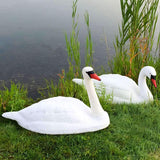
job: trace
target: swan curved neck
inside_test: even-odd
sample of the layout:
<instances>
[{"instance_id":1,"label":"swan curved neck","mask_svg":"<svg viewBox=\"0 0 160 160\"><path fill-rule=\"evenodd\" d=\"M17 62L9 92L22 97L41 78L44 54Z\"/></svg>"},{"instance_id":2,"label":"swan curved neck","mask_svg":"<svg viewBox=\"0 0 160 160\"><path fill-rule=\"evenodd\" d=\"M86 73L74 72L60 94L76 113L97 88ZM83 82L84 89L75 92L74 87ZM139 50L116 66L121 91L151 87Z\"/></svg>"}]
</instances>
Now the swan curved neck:
<instances>
[{"instance_id":1,"label":"swan curved neck","mask_svg":"<svg viewBox=\"0 0 160 160\"><path fill-rule=\"evenodd\" d=\"M146 82L146 77L143 72L140 72L138 79L138 86L141 88L148 88Z\"/></svg>"},{"instance_id":2,"label":"swan curved neck","mask_svg":"<svg viewBox=\"0 0 160 160\"><path fill-rule=\"evenodd\" d=\"M138 78L138 84L140 91L141 95L145 98L148 99L148 96L150 100L151 99L152 101L153 97L152 94L149 89L146 82L146 76L143 70L141 70L141 71Z\"/></svg>"},{"instance_id":3,"label":"swan curved neck","mask_svg":"<svg viewBox=\"0 0 160 160\"><path fill-rule=\"evenodd\" d=\"M91 79L89 80L84 79L85 83L84 83L87 90L88 95L91 108L92 111L97 114L103 112L104 112L104 111L100 103L97 95L95 89L94 85Z\"/></svg>"}]
</instances>

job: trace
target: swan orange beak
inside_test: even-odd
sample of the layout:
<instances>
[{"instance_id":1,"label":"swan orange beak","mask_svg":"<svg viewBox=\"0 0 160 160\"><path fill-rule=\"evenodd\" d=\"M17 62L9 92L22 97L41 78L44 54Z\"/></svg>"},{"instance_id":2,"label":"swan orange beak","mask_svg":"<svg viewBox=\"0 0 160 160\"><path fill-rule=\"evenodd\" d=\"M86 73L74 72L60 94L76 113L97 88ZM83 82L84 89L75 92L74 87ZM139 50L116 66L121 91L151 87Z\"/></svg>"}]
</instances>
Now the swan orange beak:
<instances>
[{"instance_id":1,"label":"swan orange beak","mask_svg":"<svg viewBox=\"0 0 160 160\"><path fill-rule=\"evenodd\" d=\"M153 84L155 87L156 89L157 87L156 80L156 76L151 75L151 80Z\"/></svg>"},{"instance_id":2,"label":"swan orange beak","mask_svg":"<svg viewBox=\"0 0 160 160\"><path fill-rule=\"evenodd\" d=\"M93 79L97 79L95 80L101 81L101 80L98 76L97 74L93 73L94 74L90 74L90 77Z\"/></svg>"},{"instance_id":3,"label":"swan orange beak","mask_svg":"<svg viewBox=\"0 0 160 160\"><path fill-rule=\"evenodd\" d=\"M157 87L156 80L155 79L151 79L152 82L155 87L156 89Z\"/></svg>"}]
</instances>

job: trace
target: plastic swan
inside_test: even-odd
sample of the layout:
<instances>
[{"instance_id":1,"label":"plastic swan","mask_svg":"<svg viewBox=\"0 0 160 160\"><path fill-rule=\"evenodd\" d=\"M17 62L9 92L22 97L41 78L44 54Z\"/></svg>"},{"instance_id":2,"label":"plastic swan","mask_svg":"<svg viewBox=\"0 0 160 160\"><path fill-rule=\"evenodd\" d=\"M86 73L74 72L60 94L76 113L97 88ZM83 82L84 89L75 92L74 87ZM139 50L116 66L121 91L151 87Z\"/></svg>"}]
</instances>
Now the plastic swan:
<instances>
[{"instance_id":1,"label":"plastic swan","mask_svg":"<svg viewBox=\"0 0 160 160\"><path fill-rule=\"evenodd\" d=\"M113 103L141 103L145 102L153 101L153 97L146 83L146 77L148 77L152 82L155 87L157 87L156 82L156 72L154 68L150 66L146 66L142 68L139 74L138 81L138 86L131 78L117 74L106 74L99 76L101 78L101 82L95 81L94 80L94 84L98 94L101 94L102 90L104 91L105 90L106 95L111 95L112 97ZM74 82L81 85L83 84L83 80L81 79L73 79Z\"/></svg>"},{"instance_id":2,"label":"plastic swan","mask_svg":"<svg viewBox=\"0 0 160 160\"><path fill-rule=\"evenodd\" d=\"M101 106L98 98L91 78L98 80L100 79L93 71L92 67L85 67L82 71L87 90L91 108L87 106L81 101L75 98L69 97L63 97L59 96L59 97L50 98L43 100L17 112L9 112L3 113L3 117L17 121L20 126L28 130L39 133L44 134L71 134L89 132L100 130L106 128L110 124L110 120L107 112L103 110Z\"/></svg>"}]
</instances>

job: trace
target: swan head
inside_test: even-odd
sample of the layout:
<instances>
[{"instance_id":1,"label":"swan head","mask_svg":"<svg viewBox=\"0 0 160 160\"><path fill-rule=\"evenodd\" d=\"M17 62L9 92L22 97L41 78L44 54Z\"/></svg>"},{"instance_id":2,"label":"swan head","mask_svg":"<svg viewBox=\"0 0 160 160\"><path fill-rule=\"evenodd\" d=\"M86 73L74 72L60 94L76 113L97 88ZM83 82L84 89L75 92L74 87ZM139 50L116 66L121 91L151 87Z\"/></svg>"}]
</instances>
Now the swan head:
<instances>
[{"instance_id":1,"label":"swan head","mask_svg":"<svg viewBox=\"0 0 160 160\"><path fill-rule=\"evenodd\" d=\"M155 87L157 87L156 82L156 73L155 69L151 66L147 66L143 68L142 69L143 73L144 71L145 76L147 76L150 80L151 78L151 81Z\"/></svg>"},{"instance_id":2,"label":"swan head","mask_svg":"<svg viewBox=\"0 0 160 160\"><path fill-rule=\"evenodd\" d=\"M97 76L96 72L95 74L92 67L84 67L82 70L83 78L87 80L94 79L95 79L99 81L101 81L101 79Z\"/></svg>"}]
</instances>

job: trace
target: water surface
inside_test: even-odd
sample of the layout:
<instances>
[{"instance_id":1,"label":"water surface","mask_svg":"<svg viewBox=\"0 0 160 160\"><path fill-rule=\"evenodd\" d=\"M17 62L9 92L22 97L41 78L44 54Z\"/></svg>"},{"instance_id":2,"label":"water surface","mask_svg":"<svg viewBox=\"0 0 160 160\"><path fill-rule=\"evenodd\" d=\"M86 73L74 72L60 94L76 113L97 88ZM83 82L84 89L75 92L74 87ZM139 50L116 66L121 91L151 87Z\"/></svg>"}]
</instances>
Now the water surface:
<instances>
[{"instance_id":1,"label":"water surface","mask_svg":"<svg viewBox=\"0 0 160 160\"><path fill-rule=\"evenodd\" d=\"M66 46L65 45L65 33L70 34L71 30L72 20L71 16L72 12L72 0L4 0L0 0L0 80L3 81L11 81L9 80L19 81L28 85L29 90L32 92L36 92L37 85L40 86L44 83L44 78L52 79L56 82L58 78L57 74L60 73L63 68L68 69ZM106 68L108 58L114 54L113 42L118 31L118 24L120 24L121 14L119 0L79 0L78 4L78 8L80 33L79 37L82 57L82 65L84 64L85 40L87 33L84 17L85 12L88 11L90 18L90 24L92 35L94 51L94 59L95 71L102 65ZM105 37L107 40L107 45L110 47L106 49Z\"/></svg>"}]
</instances>

